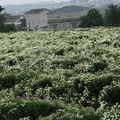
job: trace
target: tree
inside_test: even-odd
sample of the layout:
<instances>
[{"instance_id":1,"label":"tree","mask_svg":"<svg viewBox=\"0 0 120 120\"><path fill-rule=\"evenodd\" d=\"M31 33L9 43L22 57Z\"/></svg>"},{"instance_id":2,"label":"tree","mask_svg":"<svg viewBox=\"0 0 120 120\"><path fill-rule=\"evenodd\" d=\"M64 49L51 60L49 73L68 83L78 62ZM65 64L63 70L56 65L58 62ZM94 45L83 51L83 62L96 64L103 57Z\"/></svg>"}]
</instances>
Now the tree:
<instances>
[{"instance_id":1,"label":"tree","mask_svg":"<svg viewBox=\"0 0 120 120\"><path fill-rule=\"evenodd\" d=\"M26 27L26 20L27 19L24 18L20 19L21 25L19 26L23 27Z\"/></svg>"},{"instance_id":2,"label":"tree","mask_svg":"<svg viewBox=\"0 0 120 120\"><path fill-rule=\"evenodd\" d=\"M20 19L21 24L20 25L18 28L18 30L24 31L25 29L26 31L26 19L24 17Z\"/></svg>"},{"instance_id":3,"label":"tree","mask_svg":"<svg viewBox=\"0 0 120 120\"><path fill-rule=\"evenodd\" d=\"M15 29L14 25L4 25L5 19L5 15L3 14L1 14L1 11L6 10L0 6L0 28L0 32L6 32L15 31Z\"/></svg>"},{"instance_id":4,"label":"tree","mask_svg":"<svg viewBox=\"0 0 120 120\"><path fill-rule=\"evenodd\" d=\"M105 10L105 25L108 26L120 26L120 7L116 6L118 5L113 5L113 4L107 7L109 8Z\"/></svg>"},{"instance_id":5,"label":"tree","mask_svg":"<svg viewBox=\"0 0 120 120\"><path fill-rule=\"evenodd\" d=\"M0 8L0 12L6 9L2 8L2 6L1 5Z\"/></svg>"},{"instance_id":6,"label":"tree","mask_svg":"<svg viewBox=\"0 0 120 120\"><path fill-rule=\"evenodd\" d=\"M92 9L88 11L87 15L86 15L82 17L81 18L81 23L80 27L88 27L101 26L103 25L103 20L102 16L98 10L96 9Z\"/></svg>"},{"instance_id":7,"label":"tree","mask_svg":"<svg viewBox=\"0 0 120 120\"><path fill-rule=\"evenodd\" d=\"M5 20L4 14L0 14L0 26L4 24Z\"/></svg>"},{"instance_id":8,"label":"tree","mask_svg":"<svg viewBox=\"0 0 120 120\"><path fill-rule=\"evenodd\" d=\"M1 10L2 11L6 9L2 8L2 6L0 6L0 26L3 25L3 24L5 20L5 18L3 14L1 14Z\"/></svg>"}]
</instances>

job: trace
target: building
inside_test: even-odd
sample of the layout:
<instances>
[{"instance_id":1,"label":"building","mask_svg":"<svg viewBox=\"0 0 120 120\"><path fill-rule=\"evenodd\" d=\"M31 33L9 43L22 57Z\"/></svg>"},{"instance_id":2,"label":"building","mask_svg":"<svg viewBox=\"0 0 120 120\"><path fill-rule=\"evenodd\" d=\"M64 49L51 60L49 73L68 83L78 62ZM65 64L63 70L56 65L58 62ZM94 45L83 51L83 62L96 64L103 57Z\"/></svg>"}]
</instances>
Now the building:
<instances>
[{"instance_id":1,"label":"building","mask_svg":"<svg viewBox=\"0 0 120 120\"><path fill-rule=\"evenodd\" d=\"M21 24L21 20L20 22L22 16L20 15L13 15L15 16L11 15L5 15L5 20L4 24L9 25L7 24L11 25L9 24L14 24L15 26L19 26Z\"/></svg>"},{"instance_id":2,"label":"building","mask_svg":"<svg viewBox=\"0 0 120 120\"><path fill-rule=\"evenodd\" d=\"M62 29L77 28L80 24L80 17L86 15L89 10L89 8L80 6L75 6L71 5L73 6L66 6L56 10L52 11L47 14L48 18L48 25L49 29Z\"/></svg>"},{"instance_id":3,"label":"building","mask_svg":"<svg viewBox=\"0 0 120 120\"><path fill-rule=\"evenodd\" d=\"M48 13L51 11L47 9L33 9L25 13L26 17L26 21L27 29L30 30L36 30L40 29L47 28L48 24L47 19L47 13Z\"/></svg>"}]
</instances>

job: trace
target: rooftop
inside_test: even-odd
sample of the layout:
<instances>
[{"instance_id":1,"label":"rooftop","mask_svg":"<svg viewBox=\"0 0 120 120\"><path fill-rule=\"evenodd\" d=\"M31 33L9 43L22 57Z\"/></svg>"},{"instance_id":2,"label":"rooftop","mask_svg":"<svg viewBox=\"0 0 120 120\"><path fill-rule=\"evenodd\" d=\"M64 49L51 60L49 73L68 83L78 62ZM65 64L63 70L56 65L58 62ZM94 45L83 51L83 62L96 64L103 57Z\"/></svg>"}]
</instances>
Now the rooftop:
<instances>
[{"instance_id":1,"label":"rooftop","mask_svg":"<svg viewBox=\"0 0 120 120\"><path fill-rule=\"evenodd\" d=\"M26 14L34 14L42 12L44 10L46 10L51 11L45 8L42 9L33 9L25 13Z\"/></svg>"},{"instance_id":2,"label":"rooftop","mask_svg":"<svg viewBox=\"0 0 120 120\"><path fill-rule=\"evenodd\" d=\"M12 16L8 15L9 16L5 16L6 20L5 23L13 23L18 20L20 20L21 16L21 15Z\"/></svg>"},{"instance_id":3,"label":"rooftop","mask_svg":"<svg viewBox=\"0 0 120 120\"><path fill-rule=\"evenodd\" d=\"M47 14L54 14L63 13L74 12L81 11L89 9L90 8L80 6L76 6L72 5L73 6L65 6L63 7L50 12Z\"/></svg>"}]
</instances>

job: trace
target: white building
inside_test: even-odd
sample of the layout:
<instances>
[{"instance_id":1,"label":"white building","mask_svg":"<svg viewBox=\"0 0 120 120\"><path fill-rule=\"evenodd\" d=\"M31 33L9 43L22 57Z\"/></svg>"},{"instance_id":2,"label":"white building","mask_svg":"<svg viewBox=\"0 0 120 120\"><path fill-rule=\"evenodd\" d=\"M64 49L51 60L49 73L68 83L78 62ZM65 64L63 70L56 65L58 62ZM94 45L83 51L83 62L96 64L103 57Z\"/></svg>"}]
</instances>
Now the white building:
<instances>
[{"instance_id":1,"label":"white building","mask_svg":"<svg viewBox=\"0 0 120 120\"><path fill-rule=\"evenodd\" d=\"M64 7L63 7L59 9L52 11L47 14L48 20L48 25L49 29L62 29L77 28L80 24L80 17L86 15L89 10L90 9L85 7L79 6L66 6Z\"/></svg>"},{"instance_id":2,"label":"white building","mask_svg":"<svg viewBox=\"0 0 120 120\"><path fill-rule=\"evenodd\" d=\"M26 21L27 29L30 30L36 30L44 28L48 26L47 13L51 11L47 9L33 9L25 13L26 17Z\"/></svg>"}]
</instances>

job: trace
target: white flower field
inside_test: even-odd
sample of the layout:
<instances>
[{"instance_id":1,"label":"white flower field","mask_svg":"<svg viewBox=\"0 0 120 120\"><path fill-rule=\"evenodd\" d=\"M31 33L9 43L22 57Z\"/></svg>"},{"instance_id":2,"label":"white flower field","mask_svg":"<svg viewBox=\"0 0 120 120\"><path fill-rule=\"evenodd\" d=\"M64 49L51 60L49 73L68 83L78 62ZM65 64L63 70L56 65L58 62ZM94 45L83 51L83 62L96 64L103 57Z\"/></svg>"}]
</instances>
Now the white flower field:
<instances>
[{"instance_id":1,"label":"white flower field","mask_svg":"<svg viewBox=\"0 0 120 120\"><path fill-rule=\"evenodd\" d=\"M31 31L3 33L0 33L0 120L119 120L120 118L120 51L120 28L116 27L107 28L101 27L95 28L84 28L65 30L61 30Z\"/></svg>"}]
</instances>

